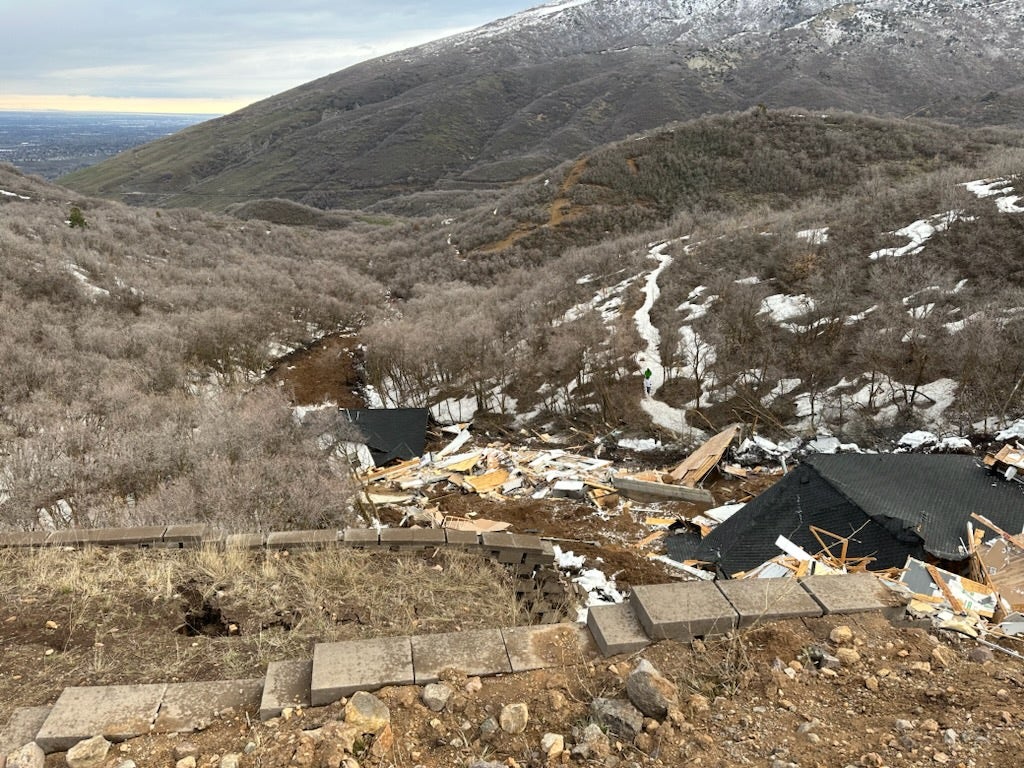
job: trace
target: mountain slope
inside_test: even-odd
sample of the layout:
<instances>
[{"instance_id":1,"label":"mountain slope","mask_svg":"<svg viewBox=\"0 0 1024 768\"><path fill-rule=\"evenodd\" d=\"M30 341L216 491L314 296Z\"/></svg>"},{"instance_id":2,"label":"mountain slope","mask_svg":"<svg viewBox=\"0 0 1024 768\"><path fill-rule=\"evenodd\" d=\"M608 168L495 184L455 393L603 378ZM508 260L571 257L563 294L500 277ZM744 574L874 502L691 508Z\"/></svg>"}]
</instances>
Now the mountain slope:
<instances>
[{"instance_id":1,"label":"mountain slope","mask_svg":"<svg viewBox=\"0 0 1024 768\"><path fill-rule=\"evenodd\" d=\"M970 124L1024 125L1024 91L1019 78L1023 0L989 4L879 0L861 3L793 0L780 4L759 0L642 0L577 0L535 8L464 34L356 65L64 178L62 182L79 191L148 204L219 209L254 198L281 197L320 207L357 207L420 190L489 187L535 174L593 147L676 120L754 106L836 108L895 115L928 115Z\"/></svg>"}]
</instances>

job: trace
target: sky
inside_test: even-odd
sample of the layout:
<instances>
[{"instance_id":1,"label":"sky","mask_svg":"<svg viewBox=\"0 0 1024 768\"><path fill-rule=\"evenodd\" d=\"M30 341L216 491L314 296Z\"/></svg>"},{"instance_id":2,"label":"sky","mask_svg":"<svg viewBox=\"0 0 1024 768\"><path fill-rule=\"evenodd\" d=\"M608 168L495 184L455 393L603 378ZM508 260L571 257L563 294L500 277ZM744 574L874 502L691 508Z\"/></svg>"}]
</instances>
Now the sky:
<instances>
[{"instance_id":1,"label":"sky","mask_svg":"<svg viewBox=\"0 0 1024 768\"><path fill-rule=\"evenodd\" d=\"M365 60L464 31L543 3L545 0L382 0L373 3L348 0L73 0L0 0L0 110L61 110L223 114Z\"/></svg>"}]
</instances>

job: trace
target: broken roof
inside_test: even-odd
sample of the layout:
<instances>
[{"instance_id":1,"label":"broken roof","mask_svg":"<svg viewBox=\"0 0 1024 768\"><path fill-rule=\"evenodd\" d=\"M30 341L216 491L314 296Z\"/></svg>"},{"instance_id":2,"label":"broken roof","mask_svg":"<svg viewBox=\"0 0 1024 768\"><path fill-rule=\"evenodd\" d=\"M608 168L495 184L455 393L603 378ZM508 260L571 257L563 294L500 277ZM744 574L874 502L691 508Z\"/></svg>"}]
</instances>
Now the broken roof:
<instances>
[{"instance_id":1,"label":"broken roof","mask_svg":"<svg viewBox=\"0 0 1024 768\"><path fill-rule=\"evenodd\" d=\"M361 432L373 457L375 466L380 467L396 459L409 459L421 456L425 450L428 410L423 408L401 408L399 409L341 409L342 414Z\"/></svg>"},{"instance_id":2,"label":"broken roof","mask_svg":"<svg viewBox=\"0 0 1024 768\"><path fill-rule=\"evenodd\" d=\"M715 563L724 575L749 570L780 553L774 543L780 533L812 553L822 549L810 528L814 526L850 540L849 557L872 557L871 570L903 566L907 556L923 558L926 552L940 559L959 560L966 557L966 525L971 513L980 509L996 523L1014 532L1024 527L1024 492L1020 485L994 478L970 456L901 454L840 454L813 456L701 540L683 533L665 541L671 556L678 560L696 559Z\"/></svg>"}]
</instances>

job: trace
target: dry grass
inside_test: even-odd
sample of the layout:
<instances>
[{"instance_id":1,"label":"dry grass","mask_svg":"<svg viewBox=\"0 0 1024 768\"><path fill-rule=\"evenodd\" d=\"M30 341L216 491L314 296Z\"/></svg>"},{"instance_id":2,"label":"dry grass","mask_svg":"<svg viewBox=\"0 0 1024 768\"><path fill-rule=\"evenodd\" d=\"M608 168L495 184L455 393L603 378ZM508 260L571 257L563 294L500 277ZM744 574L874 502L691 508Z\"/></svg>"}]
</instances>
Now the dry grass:
<instances>
[{"instance_id":1,"label":"dry grass","mask_svg":"<svg viewBox=\"0 0 1024 768\"><path fill-rule=\"evenodd\" d=\"M337 549L296 553L196 550L91 549L77 550L0 550L0 723L17 707L51 703L65 686L263 676L268 661L311 657L315 642L501 627L524 623L507 570L478 556L442 551L434 557L375 553Z\"/></svg>"}]
</instances>

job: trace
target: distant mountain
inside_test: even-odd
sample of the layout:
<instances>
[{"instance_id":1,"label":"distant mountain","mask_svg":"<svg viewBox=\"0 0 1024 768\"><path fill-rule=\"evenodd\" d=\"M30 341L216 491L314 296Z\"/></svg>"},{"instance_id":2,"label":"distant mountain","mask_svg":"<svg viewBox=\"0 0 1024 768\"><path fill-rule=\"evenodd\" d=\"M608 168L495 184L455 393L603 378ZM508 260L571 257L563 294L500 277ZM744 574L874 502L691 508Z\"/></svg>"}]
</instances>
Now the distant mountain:
<instances>
[{"instance_id":1,"label":"distant mountain","mask_svg":"<svg viewBox=\"0 0 1024 768\"><path fill-rule=\"evenodd\" d=\"M759 106L845 109L894 116L930 116L968 125L1024 125L1024 82L1020 81L1024 1L879 0L839 3L820 0L573 0L543 5L466 33L356 65L66 177L61 182L79 191L152 205L225 209L238 202L276 197L319 207L365 207L382 200L425 190L491 187L535 174L594 147L677 120Z\"/></svg>"}]
</instances>

